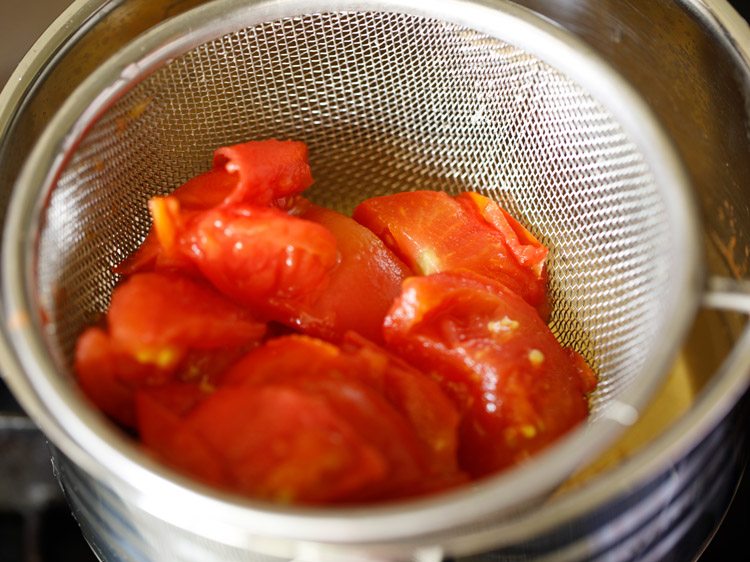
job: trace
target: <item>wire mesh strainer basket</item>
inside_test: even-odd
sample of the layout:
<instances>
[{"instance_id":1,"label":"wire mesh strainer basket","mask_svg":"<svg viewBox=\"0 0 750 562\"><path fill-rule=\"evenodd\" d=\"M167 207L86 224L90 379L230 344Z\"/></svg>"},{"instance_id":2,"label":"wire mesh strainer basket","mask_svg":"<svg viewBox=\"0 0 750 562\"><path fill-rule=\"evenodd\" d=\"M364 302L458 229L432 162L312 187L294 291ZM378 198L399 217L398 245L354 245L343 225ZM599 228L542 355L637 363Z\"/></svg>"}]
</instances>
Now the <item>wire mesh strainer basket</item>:
<instances>
[{"instance_id":1,"label":"wire mesh strainer basket","mask_svg":"<svg viewBox=\"0 0 750 562\"><path fill-rule=\"evenodd\" d=\"M148 517L243 548L249 540L242 532L306 541L382 542L491 524L491 520L541 498L633 421L659 383L688 326L701 292L696 222L681 166L655 120L631 89L594 55L547 21L505 2L443 2L428 9L417 1L255 2L220 0L157 27L116 55L79 88L46 130L20 177L9 212L4 241L4 292L11 339L30 381L54 421L45 427L67 454L100 479L122 481ZM316 184L309 193L314 201L347 213L364 198L411 189L476 190L496 200L526 223L550 249L551 328L563 344L581 351L601 376L588 423L523 467L440 497L362 510L299 510L264 506L206 489L155 464L86 404L72 383L71 358L76 336L104 310L117 279L111 269L138 246L150 226L146 202L209 168L213 150L221 145L269 137L298 139L308 143Z\"/></svg>"}]
</instances>

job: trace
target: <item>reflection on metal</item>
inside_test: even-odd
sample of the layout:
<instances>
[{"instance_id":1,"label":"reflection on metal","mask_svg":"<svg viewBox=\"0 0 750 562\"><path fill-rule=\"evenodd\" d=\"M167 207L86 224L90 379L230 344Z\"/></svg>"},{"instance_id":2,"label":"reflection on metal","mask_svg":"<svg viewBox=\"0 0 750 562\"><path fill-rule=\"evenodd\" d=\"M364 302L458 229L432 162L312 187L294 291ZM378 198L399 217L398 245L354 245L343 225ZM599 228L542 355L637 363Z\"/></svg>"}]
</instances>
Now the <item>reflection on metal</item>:
<instances>
[{"instance_id":1,"label":"reflection on metal","mask_svg":"<svg viewBox=\"0 0 750 562\"><path fill-rule=\"evenodd\" d=\"M743 181L750 176L748 109L749 76L747 67L750 33L721 0L626 0L526 0L517 2L539 12L577 35L625 76L650 105L670 135L690 175L703 214L710 277L706 305L748 310L744 284L728 284L725 278L747 271L748 257L743 248L750 246L750 205ZM648 555L657 558L667 552L681 560L692 558L726 506L743 465L741 432L736 429L742 402L732 416L726 417L747 387L746 358L735 352L721 370L717 370L691 410L625 465L596 478L589 487L553 501L543 509L530 509L486 529L467 530L466 538L453 540L448 550L469 560L544 558L565 550L571 559L616 551L623 558ZM133 0L127 2L77 1L67 22L57 22L44 44L23 63L18 82L0 94L0 190L0 213L4 214L8 195L22 163L52 114L87 75L135 35L167 17L202 2ZM82 472L73 482L60 473L75 506L77 495L103 485ZM138 560L128 545L117 547L121 560ZM651 516L660 520L659 533L652 532ZM467 554L497 547L495 554ZM100 510L100 496L89 507ZM248 553L243 560L264 560ZM157 525L143 514L144 525ZM70 30L87 22L78 34ZM59 457L60 466L70 461ZM484 112L475 119L483 123Z\"/></svg>"}]
</instances>

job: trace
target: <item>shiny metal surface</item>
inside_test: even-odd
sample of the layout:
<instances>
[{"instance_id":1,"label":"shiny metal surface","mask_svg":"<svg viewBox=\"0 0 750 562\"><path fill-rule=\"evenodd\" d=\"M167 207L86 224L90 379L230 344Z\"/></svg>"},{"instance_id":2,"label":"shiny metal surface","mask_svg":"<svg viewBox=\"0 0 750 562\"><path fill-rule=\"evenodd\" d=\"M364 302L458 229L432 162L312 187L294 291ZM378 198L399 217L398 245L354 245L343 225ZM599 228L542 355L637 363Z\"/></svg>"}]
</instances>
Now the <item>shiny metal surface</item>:
<instances>
[{"instance_id":1,"label":"shiny metal surface","mask_svg":"<svg viewBox=\"0 0 750 562\"><path fill-rule=\"evenodd\" d=\"M707 1L679 2L661 0L642 2L609 0L573 2L550 2L526 0L524 4L556 21L596 48L639 92L653 107L678 148L697 189L708 224L707 235L725 261L714 266L742 278L747 272L747 234L741 226L750 222L747 206L743 204L741 184L750 172L750 161L742 155L748 150L748 78L745 71L748 59L748 25L724 2Z\"/></svg>"},{"instance_id":2,"label":"shiny metal surface","mask_svg":"<svg viewBox=\"0 0 750 562\"><path fill-rule=\"evenodd\" d=\"M697 189L706 225L706 244L713 274L745 276L747 265L747 206L740 184L744 176L743 154L747 154L746 115L748 35L746 25L731 12L725 2L539 2L526 3L574 31L621 71L656 110L678 146ZM523 553L525 543L548 532L560 536L560 523L610 505L679 462L708 434L725 423L725 418L747 386L748 358L745 346L738 345L723 368L715 372L689 413L622 468L606 474L581 491L554 501L539 512L531 511L495 528L494 536L480 534L455 546L455 553L486 549L492 545L520 545L515 552ZM26 150L39 133L41 120L33 120L34 110L48 115L76 82L76 72L57 75L53 71L35 85L36 92L26 98L15 89L11 94L24 99L32 114L20 113L12 123L0 118L0 128L23 133L18 150L0 152L1 173L14 177ZM108 4L108 17L124 16L123 22L139 27L139 11L166 11L165 3L153 2L147 9L131 1L132 12L127 16L121 5ZM74 43L74 47L62 49L95 61L104 59L96 44ZM83 9L83 1L74 6L83 20L96 13L92 2ZM106 36L119 25L117 19L106 20L116 24L105 33L93 17L91 31ZM728 317L729 334L740 335L742 324ZM97 45L105 50L116 47L116 42ZM75 56L67 62L75 69Z\"/></svg>"},{"instance_id":3,"label":"shiny metal surface","mask_svg":"<svg viewBox=\"0 0 750 562\"><path fill-rule=\"evenodd\" d=\"M0 209L4 217L10 189L26 156L41 132L59 107L70 95L77 85L105 60L131 39L157 23L200 4L199 0L150 1L146 0L78 0L69 7L42 36L18 66L0 95L0 160L3 164L0 168Z\"/></svg>"},{"instance_id":4,"label":"shiny metal surface","mask_svg":"<svg viewBox=\"0 0 750 562\"><path fill-rule=\"evenodd\" d=\"M208 166L215 146L239 142L249 135L304 139L309 144L316 181L311 198L347 213L365 197L423 187L482 191L534 226L554 255L550 262L551 326L563 343L578 349L596 367L600 379L588 424L522 467L443 497L362 511L323 510L324 517L310 517L304 510L275 508L272 518L261 504L240 514L234 504L212 511L213 494L202 500L202 488L186 488L196 495L191 532L201 534L205 518L292 540L332 541L343 531L351 542L382 541L446 532L539 500L629 424L666 372L697 303L696 221L690 214L689 188L667 142L631 90L581 46L529 12L499 3L490 10L479 4L445 2L427 14L419 3L380 3L368 10L347 2L317 4L310 2L226 2L215 2L155 29L101 66L66 103L41 136L16 185L4 234L5 314L30 320L8 331L33 385L76 443L57 443L66 452L83 450L107 471L125 476L144 456L136 446L112 447L111 429L85 413L87 405L77 394L68 369L76 336L105 309L116 280L111 268L133 250L145 235L147 198L173 188ZM157 497L165 474L143 472L141 490ZM169 521L183 517L162 507L161 514Z\"/></svg>"}]
</instances>

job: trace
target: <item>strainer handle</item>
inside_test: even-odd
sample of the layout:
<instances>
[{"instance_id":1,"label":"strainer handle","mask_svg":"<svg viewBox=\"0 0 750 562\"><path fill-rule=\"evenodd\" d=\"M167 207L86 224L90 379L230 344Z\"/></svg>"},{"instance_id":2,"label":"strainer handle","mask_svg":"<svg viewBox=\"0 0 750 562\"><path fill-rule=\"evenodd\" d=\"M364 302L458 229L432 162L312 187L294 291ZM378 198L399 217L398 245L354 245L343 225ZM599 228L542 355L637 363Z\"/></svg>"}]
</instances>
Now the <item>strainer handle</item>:
<instances>
[{"instance_id":1,"label":"strainer handle","mask_svg":"<svg viewBox=\"0 0 750 562\"><path fill-rule=\"evenodd\" d=\"M750 315L750 281L743 279L734 279L725 277L715 276L708 279L707 289L704 293L703 298L703 306L712 309L732 311Z\"/></svg>"}]
</instances>

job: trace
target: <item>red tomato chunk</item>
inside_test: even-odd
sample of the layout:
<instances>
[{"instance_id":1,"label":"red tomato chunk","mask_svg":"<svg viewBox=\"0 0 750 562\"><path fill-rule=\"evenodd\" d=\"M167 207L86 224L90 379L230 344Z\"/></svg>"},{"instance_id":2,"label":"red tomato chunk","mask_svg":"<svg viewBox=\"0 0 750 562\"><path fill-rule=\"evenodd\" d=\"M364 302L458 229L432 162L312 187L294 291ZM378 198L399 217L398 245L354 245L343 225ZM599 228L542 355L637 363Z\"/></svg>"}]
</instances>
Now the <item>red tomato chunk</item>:
<instances>
[{"instance_id":1,"label":"red tomato chunk","mask_svg":"<svg viewBox=\"0 0 750 562\"><path fill-rule=\"evenodd\" d=\"M458 472L455 458L456 438L458 415L452 403L443 396L437 384L415 370L401 365L384 351L367 342L366 351L355 342L345 350L324 341L303 336L287 336L272 340L248 354L229 370L223 382L226 387L275 385L296 389L324 403L347 421L360 439L379 454L386 469L378 482L372 482L358 493L356 499L381 499L414 495L423 490L463 480L463 475ZM420 401L422 409L428 412L418 419L409 412L408 400ZM394 386L397 391L389 393L384 383L387 378L399 379ZM399 386L403 388L404 397L400 395ZM430 401L437 394L438 400ZM413 383L410 378L420 379Z\"/></svg>"},{"instance_id":2,"label":"red tomato chunk","mask_svg":"<svg viewBox=\"0 0 750 562\"><path fill-rule=\"evenodd\" d=\"M587 395L596 387L596 377L580 355L561 346L547 327L547 248L495 202L476 193L408 192L362 201L352 218L314 204L300 195L313 183L304 143L267 139L217 149L213 169L189 180L169 195L149 200L153 226L140 247L114 270L123 276L101 325L89 327L78 337L74 367L83 393L107 416L136 432L144 448L166 464L207 484L264 501L318 505L384 502L440 492L520 463L582 422L588 414Z\"/></svg>"},{"instance_id":3,"label":"red tomato chunk","mask_svg":"<svg viewBox=\"0 0 750 562\"><path fill-rule=\"evenodd\" d=\"M368 199L360 204L354 211L354 218L377 235L418 274L423 275L446 271L465 270L482 274L499 281L518 294L538 310L544 318L548 312L546 293L546 270L544 266L547 250L515 220L502 222L508 215L495 203L477 194L463 194L455 199L440 191L414 191Z\"/></svg>"},{"instance_id":4,"label":"red tomato chunk","mask_svg":"<svg viewBox=\"0 0 750 562\"><path fill-rule=\"evenodd\" d=\"M299 318L305 332L332 339L338 339L348 330L353 330L376 342L382 342L382 323L389 308L400 291L402 281L411 274L409 268L372 233L349 217L325 208L308 204L300 216L323 226L334 235L339 254L339 261L331 273L329 284L325 289L305 311L305 318Z\"/></svg>"},{"instance_id":5,"label":"red tomato chunk","mask_svg":"<svg viewBox=\"0 0 750 562\"><path fill-rule=\"evenodd\" d=\"M416 366L433 375L460 406L463 416L460 438L460 464L474 477L484 476L521 461L552 442L586 418L589 410L585 394L591 390L592 377L584 362L573 361L573 350L563 349L533 308L516 294L495 281L475 275L448 273L440 273L427 276L409 278L385 321L387 344Z\"/></svg>"},{"instance_id":6,"label":"red tomato chunk","mask_svg":"<svg viewBox=\"0 0 750 562\"><path fill-rule=\"evenodd\" d=\"M90 327L79 337L75 358L75 369L84 392L105 412L126 425L134 425L133 393L138 387L159 385L180 378L191 378L203 383L214 373L208 368L196 374L191 367L201 361L218 365L229 363L225 359L260 341L265 332L265 326L256 320L248 311L225 298L206 283L176 274L154 273L139 273L127 279L114 290L106 319L106 328Z\"/></svg>"}]
</instances>

